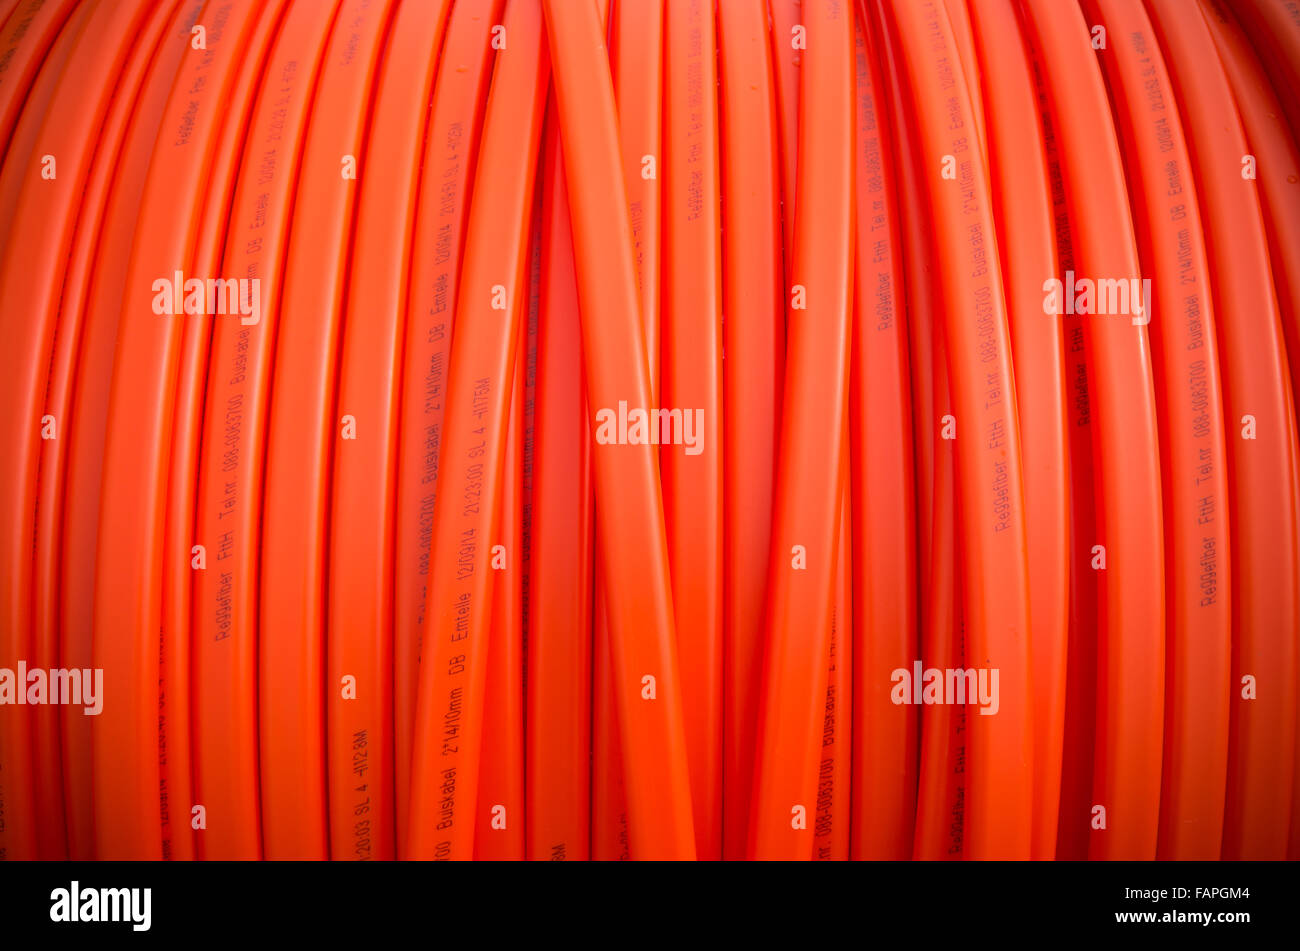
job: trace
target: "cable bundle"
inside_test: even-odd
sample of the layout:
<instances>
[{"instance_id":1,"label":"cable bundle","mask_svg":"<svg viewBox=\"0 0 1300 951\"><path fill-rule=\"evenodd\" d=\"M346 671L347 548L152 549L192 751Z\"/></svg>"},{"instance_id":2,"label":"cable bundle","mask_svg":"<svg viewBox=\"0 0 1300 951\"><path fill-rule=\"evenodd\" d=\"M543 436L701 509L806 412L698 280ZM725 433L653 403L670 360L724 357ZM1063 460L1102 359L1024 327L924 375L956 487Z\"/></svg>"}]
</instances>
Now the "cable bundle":
<instances>
[{"instance_id":1,"label":"cable bundle","mask_svg":"<svg viewBox=\"0 0 1300 951\"><path fill-rule=\"evenodd\" d=\"M0 857L12 859L1083 859L1300 858L1300 785L1296 776L1300 614L1300 478L1294 393L1300 379L1300 11L1293 0L10 0L0 3L0 390Z\"/></svg>"}]
</instances>

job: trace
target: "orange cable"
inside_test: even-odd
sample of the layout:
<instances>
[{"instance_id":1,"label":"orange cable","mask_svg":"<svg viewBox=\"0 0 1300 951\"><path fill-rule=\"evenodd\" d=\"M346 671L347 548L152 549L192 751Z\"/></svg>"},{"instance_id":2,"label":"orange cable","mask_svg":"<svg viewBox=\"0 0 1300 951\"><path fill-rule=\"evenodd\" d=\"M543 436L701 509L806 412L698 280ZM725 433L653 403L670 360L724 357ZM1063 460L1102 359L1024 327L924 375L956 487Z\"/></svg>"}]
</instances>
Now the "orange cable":
<instances>
[{"instance_id":1,"label":"orange cable","mask_svg":"<svg viewBox=\"0 0 1300 951\"><path fill-rule=\"evenodd\" d=\"M394 584L394 736L397 855L405 857L421 636L430 567L430 550L445 408L448 362L473 177L493 54L489 32L499 23L503 0L459 0L450 10L439 62L424 150L411 258L398 434Z\"/></svg>"},{"instance_id":2,"label":"orange cable","mask_svg":"<svg viewBox=\"0 0 1300 951\"><path fill-rule=\"evenodd\" d=\"M598 564L606 580L613 678L625 771L630 855L637 859L692 858L695 854L693 823L657 455L649 444L601 445L599 439L593 449L597 511L619 511L621 517L598 535ZM613 413L621 400L633 407L650 406L651 385L632 246L626 187L620 161L612 79L604 56L598 10L560 0L544 0L554 71L567 179L584 182L585 188L570 193L580 301L589 408L596 413Z\"/></svg>"},{"instance_id":3,"label":"orange cable","mask_svg":"<svg viewBox=\"0 0 1300 951\"><path fill-rule=\"evenodd\" d=\"M506 44L497 57L485 118L476 179L494 186L474 189L457 307L440 469L452 479L452 491L440 494L435 505L431 551L434 565L456 565L434 573L426 598L428 641L421 656L407 850L411 858L460 860L472 857L483 727L491 587L488 573L495 528L491 520L502 475L518 324L523 314L530 212L549 68L539 0L509 0L502 29Z\"/></svg>"},{"instance_id":4,"label":"orange cable","mask_svg":"<svg viewBox=\"0 0 1300 951\"><path fill-rule=\"evenodd\" d=\"M850 196L853 182L852 10L832 0L816 0L805 7L808 46L801 65L799 169L787 357L765 629L765 650L751 817L750 857L765 859L808 859L813 851L809 823L815 809L817 769L827 677L826 646L833 600L834 550L842 493L840 461L848 387L849 276L852 244Z\"/></svg>"}]
</instances>

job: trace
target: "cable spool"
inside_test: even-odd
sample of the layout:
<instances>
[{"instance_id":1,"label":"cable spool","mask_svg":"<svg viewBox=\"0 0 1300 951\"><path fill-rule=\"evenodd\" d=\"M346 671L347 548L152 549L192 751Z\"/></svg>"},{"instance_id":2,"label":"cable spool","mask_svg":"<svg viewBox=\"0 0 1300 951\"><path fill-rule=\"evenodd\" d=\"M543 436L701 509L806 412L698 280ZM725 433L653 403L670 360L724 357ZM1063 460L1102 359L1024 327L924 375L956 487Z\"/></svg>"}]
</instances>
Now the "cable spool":
<instances>
[{"instance_id":1,"label":"cable spool","mask_svg":"<svg viewBox=\"0 0 1300 951\"><path fill-rule=\"evenodd\" d=\"M599 0L0 0L0 447L0 858L103 859L1279 858L1295 856L1300 447L1294 403L1300 342L1296 21L1277 0L924 0Z\"/></svg>"}]
</instances>

